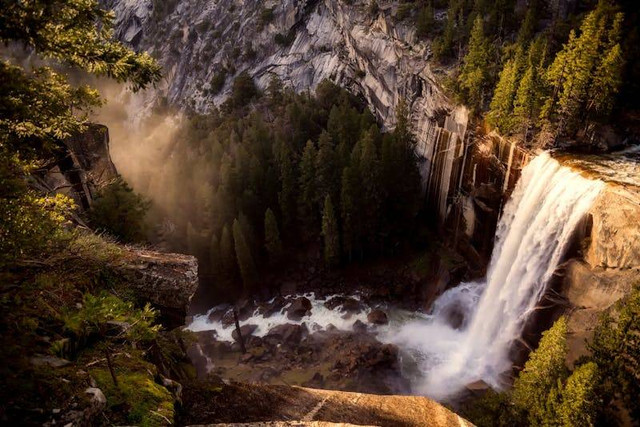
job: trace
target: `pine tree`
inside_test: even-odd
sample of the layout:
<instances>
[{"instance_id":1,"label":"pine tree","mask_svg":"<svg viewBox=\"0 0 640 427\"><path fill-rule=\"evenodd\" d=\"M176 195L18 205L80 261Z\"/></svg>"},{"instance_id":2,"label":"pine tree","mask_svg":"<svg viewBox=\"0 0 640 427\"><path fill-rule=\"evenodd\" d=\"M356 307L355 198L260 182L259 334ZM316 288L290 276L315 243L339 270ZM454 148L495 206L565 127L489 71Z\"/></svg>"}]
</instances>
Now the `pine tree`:
<instances>
[{"instance_id":1,"label":"pine tree","mask_svg":"<svg viewBox=\"0 0 640 427\"><path fill-rule=\"evenodd\" d=\"M222 230L220 241L220 281L225 285L231 285L236 273L236 257L231 234L226 223Z\"/></svg>"},{"instance_id":2,"label":"pine tree","mask_svg":"<svg viewBox=\"0 0 640 427\"><path fill-rule=\"evenodd\" d=\"M277 223L275 215L271 209L267 209L265 213L264 225L265 235L265 247L269 257L269 261L273 264L277 263L281 260L283 250Z\"/></svg>"},{"instance_id":3,"label":"pine tree","mask_svg":"<svg viewBox=\"0 0 640 427\"><path fill-rule=\"evenodd\" d=\"M470 38L468 52L464 58L458 79L458 84L461 90L463 96L468 105L477 110L481 109L484 98L486 87L489 81L490 46L484 34L483 19L479 14L474 22Z\"/></svg>"},{"instance_id":4,"label":"pine tree","mask_svg":"<svg viewBox=\"0 0 640 427\"><path fill-rule=\"evenodd\" d=\"M381 198L381 194L379 182L379 175L380 167L376 147L370 132L365 132L360 142L362 145L362 150L359 164L360 178L362 185L362 205L364 209L361 216L362 228L366 233L369 248L377 247L378 239L378 232Z\"/></svg>"},{"instance_id":5,"label":"pine tree","mask_svg":"<svg viewBox=\"0 0 640 427\"><path fill-rule=\"evenodd\" d=\"M518 80L519 80L517 59L513 58L508 60L500 74L498 83L495 90L493 98L490 105L490 110L487 115L487 119L490 124L497 127L502 134L509 134L513 128L515 124L512 119L512 113L515 95L518 88Z\"/></svg>"},{"instance_id":6,"label":"pine tree","mask_svg":"<svg viewBox=\"0 0 640 427\"><path fill-rule=\"evenodd\" d=\"M538 94L536 90L537 73L534 66L529 66L520 82L514 103L513 118L515 122L515 130L521 132L526 143L534 120L536 116L538 100Z\"/></svg>"},{"instance_id":7,"label":"pine tree","mask_svg":"<svg viewBox=\"0 0 640 427\"><path fill-rule=\"evenodd\" d=\"M579 36L572 30L568 41L557 55L545 74L545 78L552 91L552 96L547 100L541 113L541 117L551 124L557 123L554 130L559 134L566 132L572 135L576 134L581 124L588 124L599 113L608 112L620 85L619 78L623 62L619 48L615 47L619 38L622 16L609 6L606 1L600 1L596 9L588 14L581 25Z\"/></svg>"},{"instance_id":8,"label":"pine tree","mask_svg":"<svg viewBox=\"0 0 640 427\"><path fill-rule=\"evenodd\" d=\"M292 158L292 152L288 144L283 142L281 146L279 157L279 172L280 190L278 194L278 200L284 229L283 233L291 233L295 223L296 213L296 172L294 162Z\"/></svg>"},{"instance_id":9,"label":"pine tree","mask_svg":"<svg viewBox=\"0 0 640 427\"><path fill-rule=\"evenodd\" d=\"M316 202L317 198L316 185L316 150L313 142L309 140L305 146L299 166L299 196L298 203L301 222L305 228L305 235L312 236L317 223L316 218Z\"/></svg>"},{"instance_id":10,"label":"pine tree","mask_svg":"<svg viewBox=\"0 0 640 427\"><path fill-rule=\"evenodd\" d=\"M323 200L327 194L335 198L339 191L339 170L338 160L335 152L333 146L332 138L328 132L323 131L318 142L318 150L315 163L316 185L317 196L318 200Z\"/></svg>"},{"instance_id":11,"label":"pine tree","mask_svg":"<svg viewBox=\"0 0 640 427\"><path fill-rule=\"evenodd\" d=\"M330 196L326 195L324 202L324 206L322 216L322 233L324 240L324 258L326 263L331 266L334 266L338 264L340 255L340 247L339 243L340 239L334 207Z\"/></svg>"},{"instance_id":12,"label":"pine tree","mask_svg":"<svg viewBox=\"0 0 640 427\"><path fill-rule=\"evenodd\" d=\"M599 377L597 364L593 362L589 362L576 368L567 381L561 393L562 398L561 403L558 409L558 417L560 422L564 427L583 426L594 426L601 403L598 394Z\"/></svg>"},{"instance_id":13,"label":"pine tree","mask_svg":"<svg viewBox=\"0 0 640 427\"><path fill-rule=\"evenodd\" d=\"M430 34L433 29L435 22L434 14L434 10L431 2L429 1L421 8L418 14L416 28L416 33L418 37L426 37Z\"/></svg>"},{"instance_id":14,"label":"pine tree","mask_svg":"<svg viewBox=\"0 0 640 427\"><path fill-rule=\"evenodd\" d=\"M614 306L612 311L604 313L595 329L592 341L588 346L592 356L592 360L597 364L603 380L601 385L604 389L605 406L611 406L614 400L620 402L630 414L633 420L640 420L640 282L636 282L628 296Z\"/></svg>"},{"instance_id":15,"label":"pine tree","mask_svg":"<svg viewBox=\"0 0 640 427\"><path fill-rule=\"evenodd\" d=\"M588 92L589 97L586 107L586 114L590 117L594 115L602 117L606 117L613 107L616 95L622 83L621 75L624 61L622 57L622 51L619 44L615 44L606 54L604 58L597 68L593 77L590 89Z\"/></svg>"},{"instance_id":16,"label":"pine tree","mask_svg":"<svg viewBox=\"0 0 640 427\"><path fill-rule=\"evenodd\" d=\"M359 236L358 227L358 210L357 199L359 195L358 186L358 179L357 175L351 167L346 167L343 171L341 183L340 211L341 213L342 226L343 248L349 262L352 260L353 252L357 245L357 240Z\"/></svg>"},{"instance_id":17,"label":"pine tree","mask_svg":"<svg viewBox=\"0 0 640 427\"><path fill-rule=\"evenodd\" d=\"M244 286L244 292L246 296L257 290L255 288L258 282L258 274L247 237L247 230L243 230L243 227L240 221L236 219L233 223L233 236L235 251L240 272Z\"/></svg>"},{"instance_id":18,"label":"pine tree","mask_svg":"<svg viewBox=\"0 0 640 427\"><path fill-rule=\"evenodd\" d=\"M560 317L548 331L544 332L538 347L530 356L523 369L514 383L512 395L516 408L528 414L528 420L531 425L544 425L545 420L554 420L557 415L553 412L557 407L562 384L567 375L567 369L565 365L565 360L568 349L566 340L567 324L565 317Z\"/></svg>"}]
</instances>

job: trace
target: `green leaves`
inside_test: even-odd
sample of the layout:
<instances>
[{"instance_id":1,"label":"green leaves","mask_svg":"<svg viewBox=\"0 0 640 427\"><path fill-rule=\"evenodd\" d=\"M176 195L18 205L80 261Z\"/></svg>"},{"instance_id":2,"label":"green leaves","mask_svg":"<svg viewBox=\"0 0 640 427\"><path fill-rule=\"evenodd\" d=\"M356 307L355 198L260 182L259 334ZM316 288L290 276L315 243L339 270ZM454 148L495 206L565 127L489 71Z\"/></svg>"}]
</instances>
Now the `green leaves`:
<instances>
[{"instance_id":1,"label":"green leaves","mask_svg":"<svg viewBox=\"0 0 640 427\"><path fill-rule=\"evenodd\" d=\"M161 76L160 67L147 53L137 54L113 38L113 12L103 9L96 0L27 0L18 2L9 0L1 0L2 16L0 20L0 40L5 42L19 41L34 49L37 54L45 58L54 59L69 65L83 69L92 74L103 75L121 82L129 82L134 91L144 88L159 81Z\"/></svg>"},{"instance_id":2,"label":"green leaves","mask_svg":"<svg viewBox=\"0 0 640 427\"><path fill-rule=\"evenodd\" d=\"M153 324L157 313L148 304L138 311L131 302L126 302L111 294L104 292L98 295L84 294L82 307L77 311L73 311L66 314L63 320L68 329L81 336L87 336L94 333L104 336L109 326L108 322L119 322L124 324L123 329L124 335L118 337L133 341L149 341L155 338L160 326Z\"/></svg>"}]
</instances>

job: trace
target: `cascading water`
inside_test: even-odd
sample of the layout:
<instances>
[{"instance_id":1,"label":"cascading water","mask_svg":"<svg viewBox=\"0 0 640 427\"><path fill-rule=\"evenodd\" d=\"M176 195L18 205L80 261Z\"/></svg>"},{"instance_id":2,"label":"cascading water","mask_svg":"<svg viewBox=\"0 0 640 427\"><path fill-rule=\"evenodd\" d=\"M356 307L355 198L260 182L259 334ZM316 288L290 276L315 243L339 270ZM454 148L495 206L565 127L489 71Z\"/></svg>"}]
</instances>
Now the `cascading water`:
<instances>
[{"instance_id":1,"label":"cascading water","mask_svg":"<svg viewBox=\"0 0 640 427\"><path fill-rule=\"evenodd\" d=\"M542 297L549 281L570 242L575 229L590 207L604 185L601 181L587 179L568 167L563 167L546 152L533 159L524 169L521 178L504 210L496 232L496 241L486 279L482 281L463 284L446 292L435 301L432 315L427 320L417 320L389 331L389 340L408 350L417 361L423 376L415 391L439 399L445 399L461 390L467 384L481 380L496 388L501 388L500 376L511 368L509 353L515 340L519 339L526 321ZM451 318L457 318L460 324L455 329L451 324Z\"/></svg>"}]
</instances>

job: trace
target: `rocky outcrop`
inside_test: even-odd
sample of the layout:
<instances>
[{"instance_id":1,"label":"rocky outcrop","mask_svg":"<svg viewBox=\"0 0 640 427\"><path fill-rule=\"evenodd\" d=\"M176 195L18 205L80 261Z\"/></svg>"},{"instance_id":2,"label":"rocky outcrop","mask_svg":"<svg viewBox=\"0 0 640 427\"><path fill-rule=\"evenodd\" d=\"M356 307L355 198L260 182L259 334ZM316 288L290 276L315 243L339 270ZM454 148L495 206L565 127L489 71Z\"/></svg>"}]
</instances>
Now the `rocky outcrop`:
<instances>
[{"instance_id":1,"label":"rocky outcrop","mask_svg":"<svg viewBox=\"0 0 640 427\"><path fill-rule=\"evenodd\" d=\"M418 396L378 395L275 385L226 383L214 384L198 383L184 389L185 403L190 409L181 421L181 425L226 425L243 426L284 426L288 425L305 426L357 425L362 426L405 426L464 427L473 425L441 405L427 398ZM294 423L289 420L301 420Z\"/></svg>"},{"instance_id":2,"label":"rocky outcrop","mask_svg":"<svg viewBox=\"0 0 640 427\"><path fill-rule=\"evenodd\" d=\"M135 248L128 248L126 259L118 268L118 272L128 279L129 288L142 303L149 302L160 311L162 323L171 328L183 325L189 304L198 286L198 267L197 260L194 256L170 253L165 253Z\"/></svg>"},{"instance_id":3,"label":"rocky outcrop","mask_svg":"<svg viewBox=\"0 0 640 427\"><path fill-rule=\"evenodd\" d=\"M76 205L85 210L90 207L100 188L117 177L117 172L109 154L109 133L107 127L96 124L89 124L85 132L66 139L56 161L41 174L41 183L46 190L58 192L69 196L74 199Z\"/></svg>"},{"instance_id":4,"label":"rocky outcrop","mask_svg":"<svg viewBox=\"0 0 640 427\"><path fill-rule=\"evenodd\" d=\"M640 192L635 192L617 186L608 188L596 201L591 210L592 223L591 242L585 257L586 262L593 268L612 269L640 269Z\"/></svg>"},{"instance_id":5,"label":"rocky outcrop","mask_svg":"<svg viewBox=\"0 0 640 427\"><path fill-rule=\"evenodd\" d=\"M568 312L569 350L568 363L572 363L587 351L585 340L590 338L599 318L600 314L629 293L633 285L640 282L640 191L636 188L609 184L598 197L590 210L591 226L584 241L586 248L584 259L572 259L566 264L562 293L570 305Z\"/></svg>"},{"instance_id":6,"label":"rocky outcrop","mask_svg":"<svg viewBox=\"0 0 640 427\"><path fill-rule=\"evenodd\" d=\"M451 204L450 195L458 189L466 151L465 141L468 118L468 110L451 102L437 83L437 74L447 70L434 70L430 61L431 41L417 38L414 23L397 17L398 2L378 1L378 12L372 12L368 2L354 2L346 0L286 0L281 2L252 0L237 2L232 0L155 2L151 0L103 0L104 5L116 11L116 36L137 49L150 51L163 64L166 80L156 91L148 91L138 106L149 106L159 99L165 99L172 105L204 112L223 102L231 92L232 82L239 73L247 71L264 90L274 76L296 91L313 90L324 79L330 79L365 100L378 119L388 128L394 128L396 108L401 99L407 102L418 143L417 148L424 186L442 222Z\"/></svg>"}]
</instances>

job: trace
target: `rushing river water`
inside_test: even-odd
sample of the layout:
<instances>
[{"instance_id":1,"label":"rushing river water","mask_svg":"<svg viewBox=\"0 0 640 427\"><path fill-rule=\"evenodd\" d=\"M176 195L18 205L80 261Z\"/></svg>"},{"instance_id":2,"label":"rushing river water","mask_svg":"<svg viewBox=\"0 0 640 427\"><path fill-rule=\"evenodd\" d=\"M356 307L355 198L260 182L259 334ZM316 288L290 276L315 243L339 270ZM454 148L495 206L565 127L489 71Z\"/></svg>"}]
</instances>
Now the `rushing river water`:
<instances>
[{"instance_id":1,"label":"rushing river water","mask_svg":"<svg viewBox=\"0 0 640 427\"><path fill-rule=\"evenodd\" d=\"M542 153L527 165L510 199L506 204L496 232L496 240L486 279L463 284L447 291L436 300L430 314L411 312L384 307L389 315L389 324L370 328L380 341L396 344L403 354L414 392L442 400L454 395L469 384L481 380L495 388L502 388L501 376L511 369L510 351L515 341L519 339L526 322L543 295L553 273L562 259L576 228L605 184L599 180L586 178L574 169L562 165L546 153ZM240 323L258 325L255 335L264 336L274 326L285 323L305 323L311 331L332 327L349 331L357 321L365 323L372 307L364 307L359 313L348 314L339 307L333 310L326 308L325 303L335 296L318 298L313 294L306 294L312 304L311 314L297 321L288 320L285 311L295 296L290 296L281 310L267 317L257 312ZM208 313L195 317L189 328L194 331L215 331L218 340L231 341L233 327L208 319Z\"/></svg>"}]
</instances>

